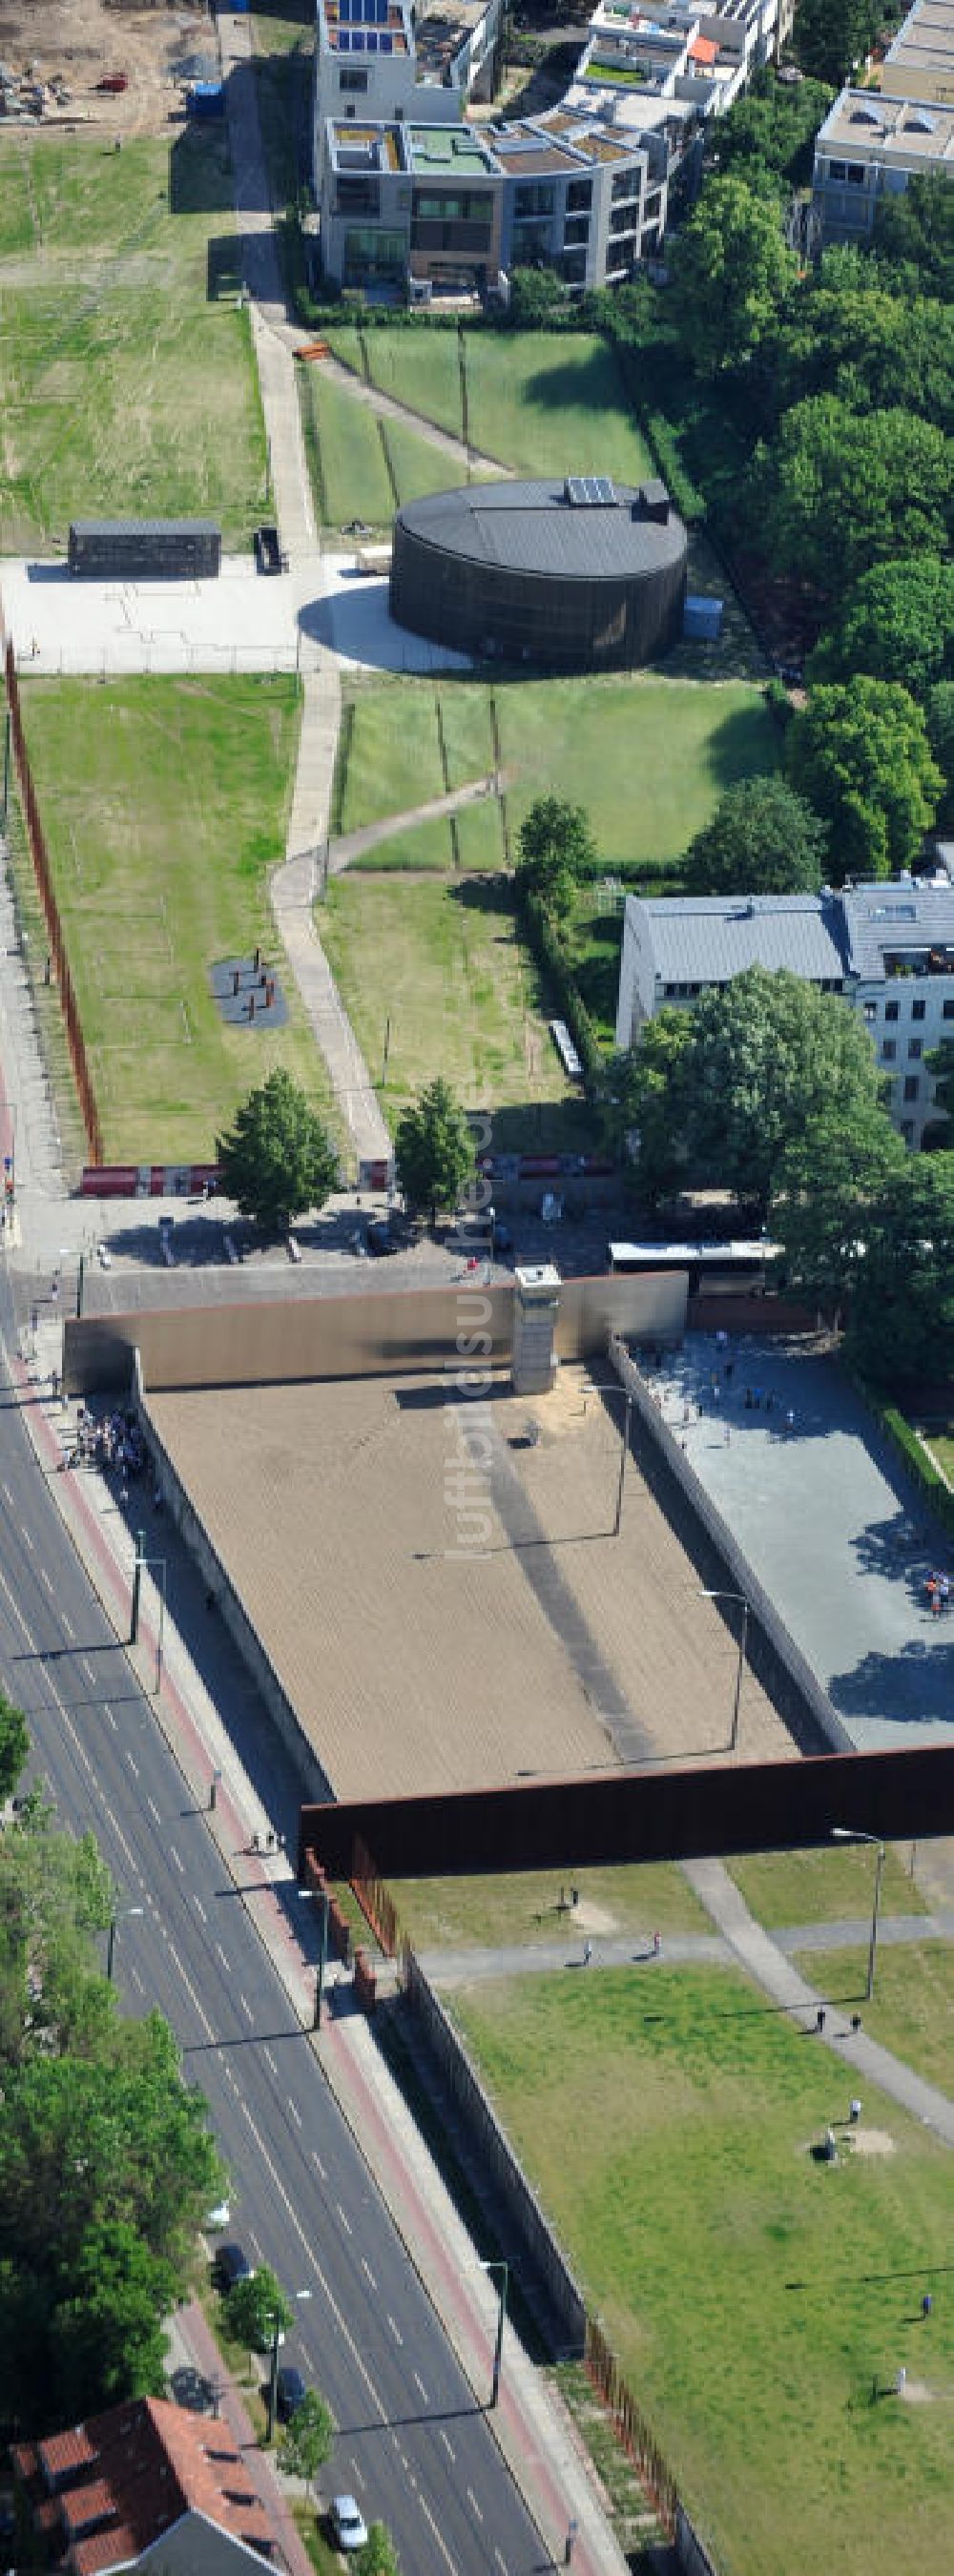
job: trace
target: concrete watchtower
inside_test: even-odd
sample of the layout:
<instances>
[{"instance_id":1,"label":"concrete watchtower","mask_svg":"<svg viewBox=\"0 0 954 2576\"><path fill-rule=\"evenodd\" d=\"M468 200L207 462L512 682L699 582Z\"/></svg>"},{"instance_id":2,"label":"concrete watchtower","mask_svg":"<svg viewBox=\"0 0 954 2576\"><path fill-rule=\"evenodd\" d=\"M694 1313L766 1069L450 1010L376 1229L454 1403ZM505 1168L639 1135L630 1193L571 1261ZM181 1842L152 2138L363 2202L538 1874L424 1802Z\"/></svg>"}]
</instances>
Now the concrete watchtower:
<instances>
[{"instance_id":1,"label":"concrete watchtower","mask_svg":"<svg viewBox=\"0 0 954 2576\"><path fill-rule=\"evenodd\" d=\"M556 1364L553 1348L561 1285L561 1275L553 1266L542 1264L516 1269L515 1280L512 1380L515 1394L524 1396L551 1391Z\"/></svg>"}]
</instances>

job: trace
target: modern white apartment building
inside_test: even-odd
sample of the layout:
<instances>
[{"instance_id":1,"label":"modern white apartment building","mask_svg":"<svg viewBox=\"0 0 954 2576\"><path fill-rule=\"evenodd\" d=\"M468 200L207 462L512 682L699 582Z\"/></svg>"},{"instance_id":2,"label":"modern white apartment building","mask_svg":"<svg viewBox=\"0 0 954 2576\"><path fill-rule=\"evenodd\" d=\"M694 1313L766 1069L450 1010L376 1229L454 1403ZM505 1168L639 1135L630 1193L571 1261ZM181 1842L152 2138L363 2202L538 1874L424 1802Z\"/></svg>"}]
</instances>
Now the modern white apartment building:
<instances>
[{"instance_id":1,"label":"modern white apartment building","mask_svg":"<svg viewBox=\"0 0 954 2576\"><path fill-rule=\"evenodd\" d=\"M587 45L566 103L587 106L605 119L642 130L649 126L691 129L711 117L725 112L745 86L753 71L773 56L791 27L791 7L786 0L709 0L709 6L693 0L599 0L591 22Z\"/></svg>"},{"instance_id":2,"label":"modern white apartment building","mask_svg":"<svg viewBox=\"0 0 954 2576\"><path fill-rule=\"evenodd\" d=\"M909 1145L916 1149L940 1117L924 1059L947 1037L954 1041L954 884L946 872L930 880L906 878L807 895L724 898L626 899L615 1043L622 1051L638 1044L645 1026L665 1003L690 1008L701 992L725 984L756 963L770 971L783 967L860 1012L870 1030L879 1063L890 1083L889 1114Z\"/></svg>"},{"instance_id":3,"label":"modern white apartment building","mask_svg":"<svg viewBox=\"0 0 954 2576\"><path fill-rule=\"evenodd\" d=\"M845 87L820 128L816 143L813 186L813 202L825 242L860 240L871 233L879 202L905 190L912 176L933 170L954 176L954 0L915 0L884 61L878 87Z\"/></svg>"},{"instance_id":4,"label":"modern white apartment building","mask_svg":"<svg viewBox=\"0 0 954 2576\"><path fill-rule=\"evenodd\" d=\"M321 197L323 154L329 121L395 124L407 118L419 126L460 124L466 98L484 93L491 78L503 15L503 0L439 0L416 11L411 0L317 0L313 117L313 166L316 197Z\"/></svg>"}]
</instances>

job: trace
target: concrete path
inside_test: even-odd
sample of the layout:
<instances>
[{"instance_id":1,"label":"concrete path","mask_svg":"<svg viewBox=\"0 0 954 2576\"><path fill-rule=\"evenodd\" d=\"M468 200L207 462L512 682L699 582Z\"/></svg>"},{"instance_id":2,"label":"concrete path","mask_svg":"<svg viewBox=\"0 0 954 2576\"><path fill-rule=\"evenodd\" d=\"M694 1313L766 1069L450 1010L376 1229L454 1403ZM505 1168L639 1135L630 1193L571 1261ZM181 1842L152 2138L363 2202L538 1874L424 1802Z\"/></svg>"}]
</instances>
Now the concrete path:
<instances>
[{"instance_id":1,"label":"concrete path","mask_svg":"<svg viewBox=\"0 0 954 2576\"><path fill-rule=\"evenodd\" d=\"M755 1921L723 1863L715 1858L683 1864L687 1879L748 1976L782 2009L790 2013L805 2032L815 2031L822 1998L795 1969L779 1947ZM954 2147L954 2103L863 2032L852 2033L839 2008L826 2006L826 2021L818 2036L859 2078L875 2084L950 2147Z\"/></svg>"},{"instance_id":2,"label":"concrete path","mask_svg":"<svg viewBox=\"0 0 954 2576\"><path fill-rule=\"evenodd\" d=\"M503 782L500 772L495 772L438 797L330 841L328 851L329 874L333 875L344 871L353 860L366 854L390 838L410 831L429 821L448 818L478 803L501 794Z\"/></svg>"},{"instance_id":3,"label":"concrete path","mask_svg":"<svg viewBox=\"0 0 954 2576\"><path fill-rule=\"evenodd\" d=\"M424 1950L417 1953L426 1975L439 1990L493 1979L576 1971L584 1964L583 1951L589 1940L592 1971L654 1964L657 1958L671 1965L729 1965L737 1956L727 1934L666 1934L657 1954L652 1934L586 1935L570 1926L563 1940L459 1949ZM787 1927L773 1934L773 1944L785 1955L866 1947L871 1929L870 1917ZM878 1932L879 1949L925 1941L954 1941L954 1914L882 1917Z\"/></svg>"}]
</instances>

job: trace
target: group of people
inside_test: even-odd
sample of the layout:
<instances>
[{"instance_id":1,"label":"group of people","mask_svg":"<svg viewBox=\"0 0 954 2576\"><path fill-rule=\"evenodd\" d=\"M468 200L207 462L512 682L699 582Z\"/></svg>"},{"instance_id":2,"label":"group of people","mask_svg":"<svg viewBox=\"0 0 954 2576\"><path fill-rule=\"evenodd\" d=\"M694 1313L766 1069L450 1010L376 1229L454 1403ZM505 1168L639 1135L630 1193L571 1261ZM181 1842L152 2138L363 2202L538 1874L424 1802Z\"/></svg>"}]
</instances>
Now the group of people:
<instances>
[{"instance_id":1,"label":"group of people","mask_svg":"<svg viewBox=\"0 0 954 2576\"><path fill-rule=\"evenodd\" d=\"M76 1447L69 1464L87 1464L99 1466L107 1472L116 1471L126 1478L134 1479L143 1473L148 1464L145 1444L139 1422L134 1414L115 1410L98 1421L82 1402L78 1408Z\"/></svg>"},{"instance_id":2,"label":"group of people","mask_svg":"<svg viewBox=\"0 0 954 2576\"><path fill-rule=\"evenodd\" d=\"M925 1591L929 1607L933 1616L937 1617L948 1609L950 1600L950 1580L946 1573L932 1570L925 1579Z\"/></svg>"}]
</instances>

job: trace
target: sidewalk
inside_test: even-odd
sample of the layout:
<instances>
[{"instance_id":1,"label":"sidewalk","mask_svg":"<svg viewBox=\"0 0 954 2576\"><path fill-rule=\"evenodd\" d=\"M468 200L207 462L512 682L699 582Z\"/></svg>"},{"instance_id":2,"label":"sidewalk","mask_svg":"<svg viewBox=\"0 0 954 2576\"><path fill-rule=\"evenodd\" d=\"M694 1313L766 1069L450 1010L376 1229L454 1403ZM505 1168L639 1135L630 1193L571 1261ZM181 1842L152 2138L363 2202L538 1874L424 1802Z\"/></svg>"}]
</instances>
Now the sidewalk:
<instances>
[{"instance_id":1,"label":"sidewalk","mask_svg":"<svg viewBox=\"0 0 954 2576\"><path fill-rule=\"evenodd\" d=\"M484 1947L416 1951L420 1964L430 1982L442 1991L454 1986L495 1979L575 1971L585 1964L593 1970L652 1965L657 1956L668 1965L733 1965L737 1954L729 1934L667 1934L657 1954L652 1934L585 1934L582 1925L577 1933L570 1920L563 1940ZM871 1917L789 1926L774 1933L773 1944L786 1956L812 1950L823 1951L867 1947ZM878 1934L879 1949L930 1940L954 1941L954 1913L941 1912L881 1918ZM591 1950L591 1959L584 1961L584 1945Z\"/></svg>"},{"instance_id":2,"label":"sidewalk","mask_svg":"<svg viewBox=\"0 0 954 2576\"><path fill-rule=\"evenodd\" d=\"M225 2423L241 2456L243 2468L256 2490L278 2538L281 2561L292 2576L313 2576L312 2564L291 2514L286 2492L267 2452L259 2448L257 2436L242 2398L234 2384L222 2376L221 2358L199 2303L195 2300L176 2310L167 2323L170 2374L177 2369L194 2370L220 2394L216 2417L207 2418L210 2434L215 2420Z\"/></svg>"}]
</instances>

